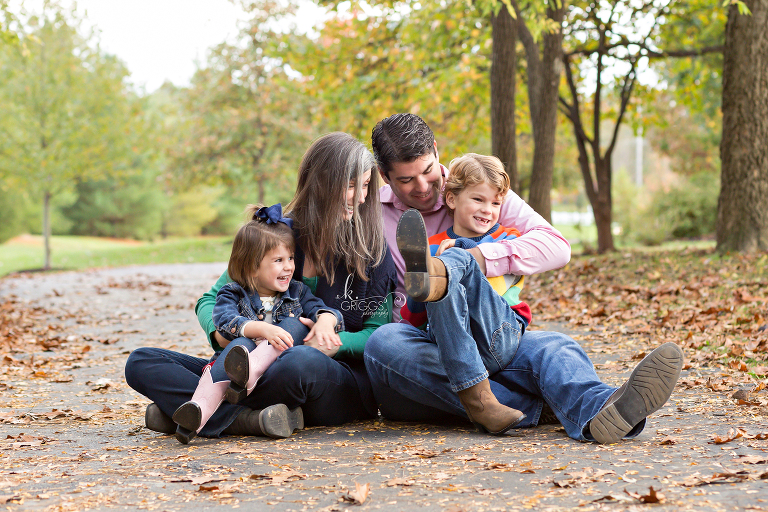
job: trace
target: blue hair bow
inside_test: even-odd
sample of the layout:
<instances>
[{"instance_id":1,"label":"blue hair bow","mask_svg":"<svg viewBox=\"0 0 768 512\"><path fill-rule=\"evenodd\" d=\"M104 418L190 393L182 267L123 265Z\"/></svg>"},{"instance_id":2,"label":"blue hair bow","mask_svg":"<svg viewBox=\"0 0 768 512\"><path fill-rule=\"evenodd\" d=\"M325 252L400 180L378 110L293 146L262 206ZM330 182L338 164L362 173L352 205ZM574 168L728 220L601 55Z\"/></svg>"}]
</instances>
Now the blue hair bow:
<instances>
[{"instance_id":1,"label":"blue hair bow","mask_svg":"<svg viewBox=\"0 0 768 512\"><path fill-rule=\"evenodd\" d=\"M256 211L253 217L254 220L260 220L265 222L268 224L276 224L280 222L286 224L289 228L293 229L293 220L282 216L282 208L280 203L267 207L263 207Z\"/></svg>"}]
</instances>

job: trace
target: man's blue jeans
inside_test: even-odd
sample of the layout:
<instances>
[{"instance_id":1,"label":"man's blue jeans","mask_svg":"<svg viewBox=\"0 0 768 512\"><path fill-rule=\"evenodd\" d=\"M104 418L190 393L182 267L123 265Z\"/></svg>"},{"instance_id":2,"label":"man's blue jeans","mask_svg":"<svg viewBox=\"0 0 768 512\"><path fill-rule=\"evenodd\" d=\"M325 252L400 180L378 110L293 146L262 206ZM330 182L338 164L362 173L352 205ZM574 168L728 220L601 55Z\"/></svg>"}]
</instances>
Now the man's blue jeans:
<instances>
[{"instance_id":1,"label":"man's blue jeans","mask_svg":"<svg viewBox=\"0 0 768 512\"><path fill-rule=\"evenodd\" d=\"M285 350L266 371L251 394L237 405L224 402L206 424L200 435L218 437L245 407L258 410L281 402L292 409L301 405L306 425L336 425L360 419L370 418L375 410L374 400L367 398L370 391L367 377L360 361L341 362L329 357L313 347L301 345ZM128 385L157 404L164 413L171 416L178 407L190 399L209 360L158 348L139 348L131 353L126 363L125 375ZM363 388L368 388L368 393L363 393Z\"/></svg>"},{"instance_id":2,"label":"man's blue jeans","mask_svg":"<svg viewBox=\"0 0 768 512\"><path fill-rule=\"evenodd\" d=\"M523 412L528 416L519 426L528 427L537 425L545 401L549 404L570 437L579 440L592 440L587 425L616 389L600 381L588 356L577 342L562 333L525 330L511 358L499 371L490 374L491 389L500 402ZM448 372L454 371L453 363L445 364L441 349L429 334L405 323L392 323L379 327L367 341L364 357L376 400L383 415L391 420L408 421L432 421L452 415L468 418L451 383L466 378L464 374L449 377ZM467 302L462 295L450 298L456 291L456 283L451 283L451 271L462 258L443 257L456 250L448 250L441 257L449 271L448 295L431 305L433 310L444 307L446 314L462 310L453 302ZM467 369L480 376L485 370L485 362L489 358L478 355L478 351L492 351L473 340L474 354L458 353L452 357L466 357L467 362L459 367L462 373ZM471 273L473 277L462 282L468 298L487 281L482 274ZM449 329L441 329L441 335L450 340L463 334ZM642 431L644 420L626 437L634 437ZM485 303L473 303L468 309L483 310ZM483 343L492 338L486 331L479 340ZM430 322L435 325L438 321L430 312ZM464 340L464 351L469 346Z\"/></svg>"},{"instance_id":3,"label":"man's blue jeans","mask_svg":"<svg viewBox=\"0 0 768 512\"><path fill-rule=\"evenodd\" d=\"M453 248L444 252L439 258L445 264L448 276L447 293L441 300L426 303L430 338L437 344L441 360L454 392L461 391L487 379L489 375L497 373L507 366L517 351L521 334L525 328L525 323L510 307L508 303L495 291L482 273L474 257L467 250Z\"/></svg>"}]
</instances>

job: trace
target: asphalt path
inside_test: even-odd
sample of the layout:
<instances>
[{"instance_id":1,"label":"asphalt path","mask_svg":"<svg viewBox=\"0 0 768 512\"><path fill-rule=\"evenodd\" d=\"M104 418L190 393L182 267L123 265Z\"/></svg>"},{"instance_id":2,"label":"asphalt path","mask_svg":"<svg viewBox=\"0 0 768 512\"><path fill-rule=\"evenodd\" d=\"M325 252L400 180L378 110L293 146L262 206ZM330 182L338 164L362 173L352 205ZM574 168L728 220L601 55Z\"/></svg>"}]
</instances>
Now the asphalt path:
<instances>
[{"instance_id":1,"label":"asphalt path","mask_svg":"<svg viewBox=\"0 0 768 512\"><path fill-rule=\"evenodd\" d=\"M768 415L764 389L747 406L732 397L735 390L680 385L666 406L651 417L644 432L636 439L607 446L573 441L557 425L517 430L499 438L477 433L465 422L449 425L403 424L380 419L327 428L308 428L283 441L257 437L197 438L188 446L143 428L143 413L149 401L126 386L123 370L126 357L138 346L158 346L206 357L210 353L193 311L195 301L220 276L225 263L149 266L10 276L0 280L0 302L13 300L20 306L43 309L60 342L46 351L32 336L27 349L0 356L0 507L10 510L224 510L235 508L275 511L371 509L419 511L574 510L768 510L768 438ZM569 331L585 347L604 381L618 386L653 341L623 337L606 338L579 331ZM687 383L717 377L719 369L689 367L682 374ZM537 325L538 329L568 330L568 325Z\"/></svg>"}]
</instances>

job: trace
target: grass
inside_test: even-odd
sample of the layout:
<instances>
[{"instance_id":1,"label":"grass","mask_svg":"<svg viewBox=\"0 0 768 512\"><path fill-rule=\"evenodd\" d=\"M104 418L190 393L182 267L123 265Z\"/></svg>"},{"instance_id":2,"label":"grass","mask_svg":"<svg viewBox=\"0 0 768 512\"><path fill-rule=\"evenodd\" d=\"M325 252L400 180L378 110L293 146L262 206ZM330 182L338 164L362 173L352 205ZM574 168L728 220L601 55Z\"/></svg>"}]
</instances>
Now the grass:
<instances>
[{"instance_id":1,"label":"grass","mask_svg":"<svg viewBox=\"0 0 768 512\"><path fill-rule=\"evenodd\" d=\"M72 270L101 267L111 267L132 265L224 261L228 260L231 247L231 237L206 237L174 238L151 242L143 242L92 237L54 236L51 240L51 265L54 269L65 270ZM44 249L42 236L21 235L0 245L0 277L18 271L42 269L44 262Z\"/></svg>"},{"instance_id":2,"label":"grass","mask_svg":"<svg viewBox=\"0 0 768 512\"><path fill-rule=\"evenodd\" d=\"M231 236L174 238L151 242L144 242L93 237L53 236L51 242L51 264L54 269L66 270L148 264L182 263L228 261L231 245ZM31 235L22 235L0 245L0 277L13 272L42 269L44 262L43 237ZM596 227L592 226L555 226L571 243L574 256L581 253L587 248L596 248ZM636 247L640 250L679 250L687 248L705 249L714 247L714 242L704 241L677 241L650 248ZM619 249L627 248L616 240Z\"/></svg>"}]
</instances>

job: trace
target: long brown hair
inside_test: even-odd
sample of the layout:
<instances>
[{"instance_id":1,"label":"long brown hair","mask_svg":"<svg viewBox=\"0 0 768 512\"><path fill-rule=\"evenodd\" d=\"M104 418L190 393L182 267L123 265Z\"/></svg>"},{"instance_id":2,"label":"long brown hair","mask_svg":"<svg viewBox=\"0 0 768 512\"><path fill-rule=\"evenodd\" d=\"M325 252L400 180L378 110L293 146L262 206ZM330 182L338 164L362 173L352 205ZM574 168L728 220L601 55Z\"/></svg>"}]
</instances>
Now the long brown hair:
<instances>
[{"instance_id":1,"label":"long brown hair","mask_svg":"<svg viewBox=\"0 0 768 512\"><path fill-rule=\"evenodd\" d=\"M283 223L267 224L264 220L254 219L254 214L260 209L262 205L248 205L245 214L249 220L239 229L234 239L231 254L228 265L228 273L230 278L251 293L256 292L256 284L255 273L267 253L280 245L284 245L292 251L296 248L292 229Z\"/></svg>"},{"instance_id":2,"label":"long brown hair","mask_svg":"<svg viewBox=\"0 0 768 512\"><path fill-rule=\"evenodd\" d=\"M375 160L369 150L359 141L350 135L342 132L333 132L316 139L306 152L299 168L296 194L286 209L294 221L294 228L298 231L297 243L316 266L318 273L333 284L336 263L342 259L348 270L367 282L366 269L369 265L378 265L384 257L386 247L378 191L380 185ZM350 180L355 180L355 195L360 198L363 183L362 175L370 169L371 175L367 197L363 204L354 203L352 222L344 218L347 190Z\"/></svg>"}]
</instances>

